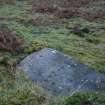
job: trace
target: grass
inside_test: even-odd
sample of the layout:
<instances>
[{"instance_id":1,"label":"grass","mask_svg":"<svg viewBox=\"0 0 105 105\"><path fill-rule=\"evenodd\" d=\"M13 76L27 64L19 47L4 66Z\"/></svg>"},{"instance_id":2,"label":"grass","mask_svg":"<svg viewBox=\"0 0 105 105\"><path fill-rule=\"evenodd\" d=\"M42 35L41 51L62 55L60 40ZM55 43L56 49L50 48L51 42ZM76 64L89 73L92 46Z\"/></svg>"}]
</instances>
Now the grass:
<instances>
[{"instance_id":1,"label":"grass","mask_svg":"<svg viewBox=\"0 0 105 105\"><path fill-rule=\"evenodd\" d=\"M105 101L105 96L104 92L97 92L89 93L91 92L81 93L76 93L72 96L65 97L57 96L56 97L51 95L51 94L47 92L41 88L37 86L33 85L26 75L20 70L18 70L16 74L16 78L15 80L11 79L11 76L5 74L8 74L6 73L0 73L0 80L2 80L2 85L0 82L0 105L79 105L83 104L84 105L88 105L90 102L91 104L95 103L99 105L104 105ZM4 72L4 70L2 69L3 71L1 72ZM3 74L5 75L2 75Z\"/></svg>"},{"instance_id":2,"label":"grass","mask_svg":"<svg viewBox=\"0 0 105 105\"><path fill-rule=\"evenodd\" d=\"M0 70L1 72L1 68L2 69L2 73L0 73L0 81L1 79L2 83L0 83L0 105L42 105L40 104L45 103L52 100L49 98L51 97L46 91L46 93L39 87L32 84L31 81L30 82L28 78L22 71L18 70L17 69L16 78L14 81L13 78L10 77L12 76L6 75L8 73L4 73L3 69L1 67Z\"/></svg>"},{"instance_id":3,"label":"grass","mask_svg":"<svg viewBox=\"0 0 105 105\"><path fill-rule=\"evenodd\" d=\"M105 97L103 93L92 93L86 92L88 93L77 93L72 96L68 97L64 97L63 101L60 101L62 102L57 104L59 105L95 105L93 104L98 105L104 105L105 101L105 98L103 97Z\"/></svg>"},{"instance_id":4,"label":"grass","mask_svg":"<svg viewBox=\"0 0 105 105\"><path fill-rule=\"evenodd\" d=\"M44 27L42 26L31 26L33 25L26 26L15 21L2 21L2 24L9 26L9 28L17 33L17 35L19 35L24 38L25 42L27 43L29 47L27 49L30 51L26 51L30 53L37 50L47 46L48 47L55 48L69 55L74 57L75 59L79 60L84 63L95 68L100 71L104 72L105 68L105 64L104 66L105 60L105 39L104 30L100 28L104 27L104 23L91 22L85 21L87 20L76 18L78 19L72 19L65 23L62 27L56 26L56 28L51 26L52 25ZM66 27L75 27L76 24L80 24L82 28L83 27L89 27L90 30L96 30L93 32L91 32L87 34L84 34L84 37L81 37L72 33L71 30ZM96 32L97 30L97 34Z\"/></svg>"},{"instance_id":5,"label":"grass","mask_svg":"<svg viewBox=\"0 0 105 105\"><path fill-rule=\"evenodd\" d=\"M3 25L7 27L11 30L15 32L16 34L24 39L24 46L25 48L23 53L21 54L14 54L9 52L1 51L0 52L0 57L3 57L8 56L9 60L14 59L19 60L24 57L28 54L43 48L46 47L50 47L56 49L65 53L73 57L83 63L92 67L101 72L105 72L105 24L105 20L101 19L97 19L97 20L91 22L87 20L78 17L69 19L61 19L55 18L46 14L34 13L31 10L31 5L28 5L26 1L22 3L20 2L19 2L15 5L6 5L0 6L0 16L4 17L4 19L0 19L0 25ZM20 71L17 70L16 77L15 81L14 78L10 75L8 71L0 61L0 105L40 105L44 103L46 105L80 105L87 102L91 103L95 102L101 105L105 103L105 97L104 92L94 93L77 93L72 96L68 97L57 97L53 98L49 96L50 94L46 92L46 93L41 89L32 84L26 76L25 74ZM83 37L73 33L72 30L73 27L77 26L78 24L80 28L88 27L87 28L91 31L88 33L83 33ZM40 20L35 21L34 25L32 19L36 19L36 18Z\"/></svg>"}]
</instances>

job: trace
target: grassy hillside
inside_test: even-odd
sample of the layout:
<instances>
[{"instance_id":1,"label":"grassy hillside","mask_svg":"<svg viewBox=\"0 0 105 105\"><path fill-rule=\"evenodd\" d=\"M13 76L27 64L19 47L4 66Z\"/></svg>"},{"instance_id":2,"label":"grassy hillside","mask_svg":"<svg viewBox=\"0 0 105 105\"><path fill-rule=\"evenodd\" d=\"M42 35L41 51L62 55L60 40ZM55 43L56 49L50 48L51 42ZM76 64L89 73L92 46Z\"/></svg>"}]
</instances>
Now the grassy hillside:
<instances>
[{"instance_id":1,"label":"grassy hillside","mask_svg":"<svg viewBox=\"0 0 105 105\"><path fill-rule=\"evenodd\" d=\"M40 88L33 85L32 84L25 75L24 73L20 73L19 69L18 71L17 69L15 76L10 71L8 67L8 62L11 62L16 61L17 63L26 56L31 53L45 47L49 47L57 49L73 57L81 62L94 68L101 72L105 72L105 19L103 14L101 19L101 13L97 18L95 15L95 19L91 19L91 17L87 18L84 18L88 15L85 16L81 15L72 16L67 19L63 17L63 18L58 17L57 15L46 12L44 14L33 10L32 2L31 1L23 0L25 1L19 0L12 3L8 2L8 0L6 2L1 0L0 3L4 5L0 5L0 27L4 27L4 28L9 30L17 35L17 36L23 40L21 53L12 52L7 50L3 49L0 48L0 105L43 105L41 104L50 105L48 104L55 105L91 105L93 104L100 105L105 103L105 99L104 92L96 93L78 93L75 95L68 97L57 97L50 95L50 93L45 92L41 89ZM95 11L101 11L99 10L105 11L105 5L104 0L99 1L97 0L97 1L86 4L88 5L78 7L80 10L85 11L92 13L95 13ZM60 3L60 5L63 4L63 0ZM77 28L80 31L76 31ZM56 0L55 1L54 3L56 3ZM61 14L64 16L66 15Z\"/></svg>"}]
</instances>

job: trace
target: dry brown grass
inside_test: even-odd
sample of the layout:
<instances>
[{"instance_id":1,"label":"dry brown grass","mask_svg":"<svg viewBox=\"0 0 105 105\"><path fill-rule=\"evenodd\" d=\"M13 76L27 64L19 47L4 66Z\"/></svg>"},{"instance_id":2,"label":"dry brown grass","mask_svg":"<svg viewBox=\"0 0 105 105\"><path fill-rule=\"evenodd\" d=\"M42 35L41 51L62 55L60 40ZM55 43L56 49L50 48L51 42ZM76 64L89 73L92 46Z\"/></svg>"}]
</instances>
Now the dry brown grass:
<instances>
[{"instance_id":1,"label":"dry brown grass","mask_svg":"<svg viewBox=\"0 0 105 105\"><path fill-rule=\"evenodd\" d=\"M77 16L88 19L89 20L93 20L97 18L105 18L105 10L99 10L94 12L94 13L90 11L86 11L85 9L81 9L81 7L84 7L92 3L93 3L97 2L96 3L100 2L100 8L102 4L101 2L104 2L104 0L63 0L62 4L58 5L60 4L53 4L50 2L49 1L51 0L47 0L45 1L35 2L34 4L34 1L32 7L34 8L32 9L38 12L52 14L55 16L62 18L68 18L72 17Z\"/></svg>"},{"instance_id":2,"label":"dry brown grass","mask_svg":"<svg viewBox=\"0 0 105 105\"><path fill-rule=\"evenodd\" d=\"M14 59L10 58L8 54L5 55L5 53L8 51L12 53L10 54L15 53L20 53L21 51L22 39L18 37L17 37L15 33L6 28L0 28L0 49L1 53L0 58L0 64L6 67L6 70L14 77L16 71L16 67L17 63L16 59Z\"/></svg>"},{"instance_id":3,"label":"dry brown grass","mask_svg":"<svg viewBox=\"0 0 105 105\"><path fill-rule=\"evenodd\" d=\"M13 52L20 52L21 47L20 47L22 43L22 40L18 37L15 35L16 34L12 32L7 29L0 29L0 49L3 50L7 50Z\"/></svg>"}]
</instances>

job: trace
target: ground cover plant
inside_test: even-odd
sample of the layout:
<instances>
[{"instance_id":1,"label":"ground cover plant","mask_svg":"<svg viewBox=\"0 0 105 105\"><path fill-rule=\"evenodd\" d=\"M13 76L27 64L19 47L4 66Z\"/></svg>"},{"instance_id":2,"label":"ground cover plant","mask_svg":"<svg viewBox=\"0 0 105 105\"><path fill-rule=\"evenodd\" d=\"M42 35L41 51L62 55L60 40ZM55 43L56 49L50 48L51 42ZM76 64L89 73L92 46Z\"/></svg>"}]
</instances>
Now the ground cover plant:
<instances>
[{"instance_id":1,"label":"ground cover plant","mask_svg":"<svg viewBox=\"0 0 105 105\"><path fill-rule=\"evenodd\" d=\"M43 91L39 92L40 91L39 87L34 86L27 78L25 74L17 70L15 66L19 63L19 61L32 52L37 51L45 47L50 47L56 49L65 53L73 57L81 62L94 68L101 72L105 73L105 14L105 0L92 0L94 1L86 0L84 3L84 0L80 0L76 1L72 0L65 1L63 0L59 2L59 0L49 1L52 2L57 5L50 6L48 1L44 2L47 5L43 7L43 2L39 0L33 3L33 1L21 0L13 1L7 0L1 0L0 4L0 105L44 105L42 104L49 105L105 105L105 99L104 92L94 93L76 93L72 96L66 97L59 97L51 96L51 94L46 92L46 95ZM68 7L72 4L73 7L71 8ZM18 50L21 51L22 52L18 52ZM64 6L64 2L66 3Z\"/></svg>"}]
</instances>

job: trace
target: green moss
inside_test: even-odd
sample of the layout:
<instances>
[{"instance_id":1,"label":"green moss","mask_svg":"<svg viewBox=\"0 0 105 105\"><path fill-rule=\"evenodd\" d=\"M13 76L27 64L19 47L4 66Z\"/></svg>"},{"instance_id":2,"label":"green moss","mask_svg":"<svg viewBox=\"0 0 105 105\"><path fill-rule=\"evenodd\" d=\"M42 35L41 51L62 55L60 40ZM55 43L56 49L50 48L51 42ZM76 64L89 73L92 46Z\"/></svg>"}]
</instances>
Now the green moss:
<instances>
[{"instance_id":1,"label":"green moss","mask_svg":"<svg viewBox=\"0 0 105 105\"><path fill-rule=\"evenodd\" d=\"M32 43L25 47L24 52L29 54L30 53L37 51L43 48L48 46L46 42L45 41L37 40L33 40Z\"/></svg>"}]
</instances>

